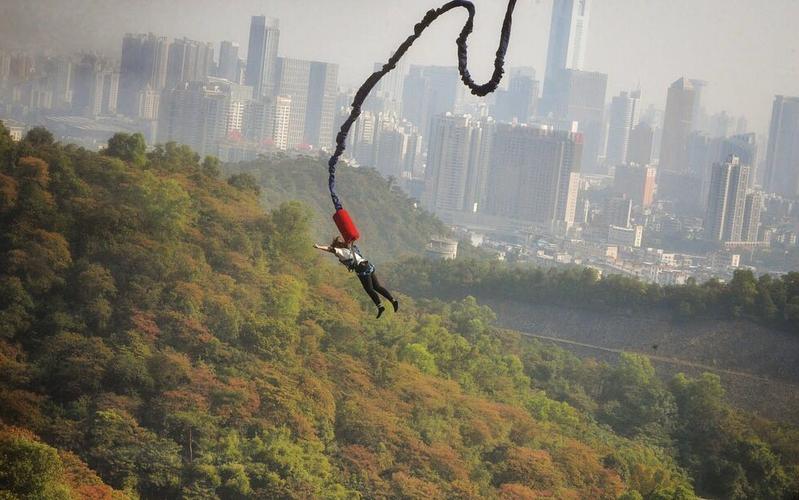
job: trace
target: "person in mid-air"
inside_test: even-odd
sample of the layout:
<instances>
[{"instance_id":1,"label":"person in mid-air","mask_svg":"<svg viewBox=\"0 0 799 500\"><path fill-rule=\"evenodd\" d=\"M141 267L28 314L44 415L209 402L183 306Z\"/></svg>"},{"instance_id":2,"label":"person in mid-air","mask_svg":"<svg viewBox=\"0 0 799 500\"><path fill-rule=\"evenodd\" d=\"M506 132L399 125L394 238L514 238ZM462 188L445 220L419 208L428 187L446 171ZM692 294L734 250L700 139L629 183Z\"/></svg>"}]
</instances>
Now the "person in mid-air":
<instances>
[{"instance_id":1,"label":"person in mid-air","mask_svg":"<svg viewBox=\"0 0 799 500\"><path fill-rule=\"evenodd\" d=\"M395 312L398 310L399 303L386 288L381 285L375 273L375 269L374 265L364 258L356 246L348 246L342 237L337 236L329 246L325 246L314 244L314 248L335 254L339 261L350 270L356 273L363 287L378 309L377 318L381 317L385 310L378 293L387 299L392 305Z\"/></svg>"}]
</instances>

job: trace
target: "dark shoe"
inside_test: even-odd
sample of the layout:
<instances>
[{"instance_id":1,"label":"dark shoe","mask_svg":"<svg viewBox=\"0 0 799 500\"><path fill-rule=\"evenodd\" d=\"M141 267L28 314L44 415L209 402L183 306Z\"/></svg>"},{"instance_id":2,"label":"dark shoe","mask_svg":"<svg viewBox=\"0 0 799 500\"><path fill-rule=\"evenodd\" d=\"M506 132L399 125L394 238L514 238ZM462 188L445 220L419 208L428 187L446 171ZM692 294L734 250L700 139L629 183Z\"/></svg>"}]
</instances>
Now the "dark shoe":
<instances>
[{"instance_id":1,"label":"dark shoe","mask_svg":"<svg viewBox=\"0 0 799 500\"><path fill-rule=\"evenodd\" d=\"M398 300L395 299L391 301L393 308L394 312L397 312L398 310L399 305Z\"/></svg>"},{"instance_id":2,"label":"dark shoe","mask_svg":"<svg viewBox=\"0 0 799 500\"><path fill-rule=\"evenodd\" d=\"M382 304L378 306L378 310L376 318L379 319L385 311L385 308Z\"/></svg>"}]
</instances>

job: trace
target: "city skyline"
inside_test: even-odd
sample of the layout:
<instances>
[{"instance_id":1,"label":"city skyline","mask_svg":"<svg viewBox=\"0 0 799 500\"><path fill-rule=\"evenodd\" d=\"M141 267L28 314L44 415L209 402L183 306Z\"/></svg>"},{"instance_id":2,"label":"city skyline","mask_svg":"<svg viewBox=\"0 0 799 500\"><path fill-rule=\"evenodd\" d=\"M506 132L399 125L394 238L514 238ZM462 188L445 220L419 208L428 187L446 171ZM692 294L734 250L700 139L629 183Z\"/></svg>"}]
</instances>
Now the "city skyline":
<instances>
[{"instance_id":1,"label":"city skyline","mask_svg":"<svg viewBox=\"0 0 799 500\"><path fill-rule=\"evenodd\" d=\"M678 0L664 4L626 0L608 0L592 4L585 69L609 74L608 96L641 86L643 108L651 104L664 108L668 84L681 76L706 80L709 84L703 100L709 115L726 109L733 116L746 115L754 132L767 134L773 95L799 95L799 39L785 23L774 23L769 20L799 13L799 1L777 0L764 4L750 0L704 0L697 2ZM283 42L280 56L340 63L342 86L355 86L369 74L375 61L384 60L426 9L437 5L423 0L388 0L375 6L364 0L346 0L336 3L273 1L268 7L252 0L241 0L231 6L210 0L193 3L152 1L139 2L133 7L121 1L66 6L51 0L29 5L19 0L9 0L1 7L7 15L0 16L0 46L10 49L68 51L101 49L105 53L118 57L119 41L125 32L149 32L164 36L212 42L216 47L221 40L232 40L246 50L250 16L263 14L281 19ZM543 78L552 4L547 0L524 0L519 3L508 62L512 66L533 66ZM477 1L479 13L471 46L473 73L479 77L488 74L504 4ZM409 56L409 64L454 64L452 39L461 20L455 14L443 20ZM324 36L352 26L350 36ZM313 4L315 16L307 16L309 3ZM696 51L697 43L706 44L707 50ZM134 7L137 15L123 15ZM74 36L74 29L82 30L80 36ZM224 8L225 17L217 15Z\"/></svg>"}]
</instances>

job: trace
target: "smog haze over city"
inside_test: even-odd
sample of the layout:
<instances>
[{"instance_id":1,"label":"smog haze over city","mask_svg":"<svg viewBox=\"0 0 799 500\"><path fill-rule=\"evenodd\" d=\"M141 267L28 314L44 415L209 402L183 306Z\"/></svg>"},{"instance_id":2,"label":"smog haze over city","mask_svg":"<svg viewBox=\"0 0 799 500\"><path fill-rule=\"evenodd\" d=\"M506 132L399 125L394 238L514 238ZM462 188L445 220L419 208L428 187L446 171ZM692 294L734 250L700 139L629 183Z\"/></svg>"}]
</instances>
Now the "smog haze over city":
<instances>
[{"instance_id":1,"label":"smog haze over city","mask_svg":"<svg viewBox=\"0 0 799 500\"><path fill-rule=\"evenodd\" d=\"M799 494L799 0L450 0L142 0L0 0L0 499L416 499L797 500Z\"/></svg>"},{"instance_id":2,"label":"smog haze over city","mask_svg":"<svg viewBox=\"0 0 799 500\"><path fill-rule=\"evenodd\" d=\"M665 88L680 74L708 81L707 110L747 115L759 132L767 133L771 99L774 94L799 95L799 40L793 20L799 18L799 3L795 0L679 0L660 2L632 0L606 0L594 3L585 65L588 70L609 73L608 96L640 85L644 105L665 106ZM119 56L121 35L127 32L149 32L218 43L222 40L238 41L245 53L250 16L263 14L281 19L281 55L340 63L342 83L356 87L372 69L372 62L384 61L425 10L436 6L427 0L246 0L106 1L84 0L4 0L0 9L0 44L13 49L33 48L55 52L91 50ZM550 0L521 0L518 7L508 62L514 66L531 66L544 72L551 6ZM480 12L471 42L473 73L487 80L504 10L504 1L476 1ZM465 15L458 13L440 21L441 27L425 35L424 41L408 55L411 63L453 65L455 36Z\"/></svg>"}]
</instances>

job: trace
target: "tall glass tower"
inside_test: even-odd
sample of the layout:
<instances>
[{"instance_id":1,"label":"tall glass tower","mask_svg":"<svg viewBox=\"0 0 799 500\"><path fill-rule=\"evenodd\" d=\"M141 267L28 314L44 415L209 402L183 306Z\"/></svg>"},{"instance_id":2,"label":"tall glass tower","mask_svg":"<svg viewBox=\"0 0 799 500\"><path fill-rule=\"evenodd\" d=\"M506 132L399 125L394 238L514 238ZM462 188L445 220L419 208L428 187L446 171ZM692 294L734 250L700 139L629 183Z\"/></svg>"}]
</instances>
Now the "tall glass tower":
<instances>
[{"instance_id":1,"label":"tall glass tower","mask_svg":"<svg viewBox=\"0 0 799 500\"><path fill-rule=\"evenodd\" d=\"M582 70L584 62L589 26L590 0L554 0L551 21L544 86L543 106L545 112L551 111L551 101L558 85L558 78L562 69L569 69Z\"/></svg>"},{"instance_id":2,"label":"tall glass tower","mask_svg":"<svg viewBox=\"0 0 799 500\"><path fill-rule=\"evenodd\" d=\"M277 58L280 32L278 20L261 16L253 16L251 20L245 79L245 84L253 87L256 97L270 96L274 93L275 85L275 73L277 69Z\"/></svg>"}]
</instances>

